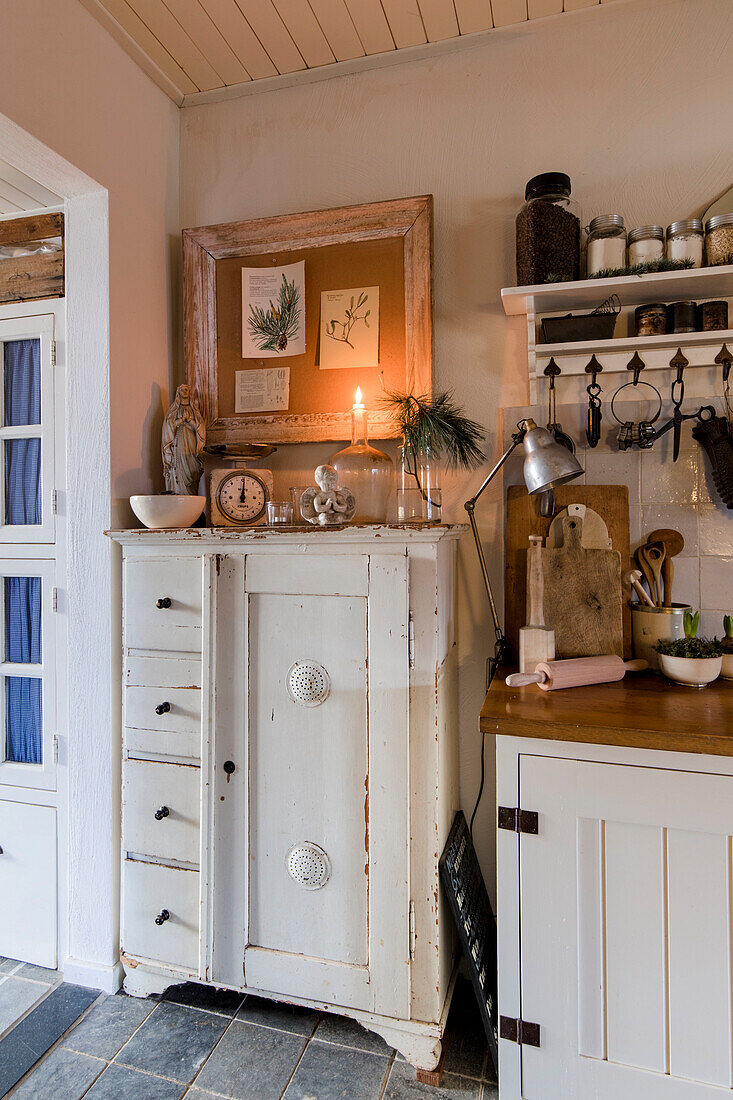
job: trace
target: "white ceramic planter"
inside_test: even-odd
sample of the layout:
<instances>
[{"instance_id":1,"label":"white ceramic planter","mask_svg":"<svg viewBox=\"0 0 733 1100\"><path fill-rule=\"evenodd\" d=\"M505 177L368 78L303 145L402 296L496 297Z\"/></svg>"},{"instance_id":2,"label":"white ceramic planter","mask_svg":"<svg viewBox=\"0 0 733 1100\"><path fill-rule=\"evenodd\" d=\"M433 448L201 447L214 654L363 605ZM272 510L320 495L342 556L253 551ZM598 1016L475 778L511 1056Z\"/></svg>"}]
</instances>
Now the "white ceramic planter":
<instances>
[{"instance_id":1,"label":"white ceramic planter","mask_svg":"<svg viewBox=\"0 0 733 1100\"><path fill-rule=\"evenodd\" d=\"M145 527L152 529L181 529L190 527L200 516L205 506L206 496L161 494L159 495L138 495L129 497L132 510Z\"/></svg>"},{"instance_id":2,"label":"white ceramic planter","mask_svg":"<svg viewBox=\"0 0 733 1100\"><path fill-rule=\"evenodd\" d=\"M733 653L724 653L722 657L722 666L721 673L722 677L729 680L733 680Z\"/></svg>"},{"instance_id":3,"label":"white ceramic planter","mask_svg":"<svg viewBox=\"0 0 733 1100\"><path fill-rule=\"evenodd\" d=\"M660 670L670 679L678 683L689 686L702 687L714 681L721 674L722 657L696 658L676 657L663 654L659 654Z\"/></svg>"}]
</instances>

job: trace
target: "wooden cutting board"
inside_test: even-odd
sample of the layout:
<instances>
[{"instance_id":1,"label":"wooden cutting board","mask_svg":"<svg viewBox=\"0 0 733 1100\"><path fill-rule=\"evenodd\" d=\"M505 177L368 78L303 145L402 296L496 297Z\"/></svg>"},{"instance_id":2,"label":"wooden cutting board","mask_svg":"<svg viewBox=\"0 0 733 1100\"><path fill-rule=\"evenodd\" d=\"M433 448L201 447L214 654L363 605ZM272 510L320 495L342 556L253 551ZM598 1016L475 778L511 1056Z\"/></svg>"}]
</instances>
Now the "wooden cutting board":
<instances>
[{"instance_id":1,"label":"wooden cutting board","mask_svg":"<svg viewBox=\"0 0 733 1100\"><path fill-rule=\"evenodd\" d=\"M582 544L582 518L567 515L562 518L562 546L541 549L544 589L544 613L546 625L555 632L556 659L562 659L614 654L621 657L623 653L623 611L621 581L621 558L619 552L611 549L585 548Z\"/></svg>"},{"instance_id":2,"label":"wooden cutting board","mask_svg":"<svg viewBox=\"0 0 733 1100\"><path fill-rule=\"evenodd\" d=\"M530 497L524 486L510 486L507 492L505 536L505 628L511 659L518 662L518 633L526 618L526 554L531 534L547 537L552 517L544 517L539 514L537 498ZM571 483L555 488L556 512L573 503L584 503L604 518L614 550L620 553L622 574L631 568L630 556L629 511L628 488L622 485L579 485ZM631 656L631 618L627 600L623 600L623 620L624 656Z\"/></svg>"}]
</instances>

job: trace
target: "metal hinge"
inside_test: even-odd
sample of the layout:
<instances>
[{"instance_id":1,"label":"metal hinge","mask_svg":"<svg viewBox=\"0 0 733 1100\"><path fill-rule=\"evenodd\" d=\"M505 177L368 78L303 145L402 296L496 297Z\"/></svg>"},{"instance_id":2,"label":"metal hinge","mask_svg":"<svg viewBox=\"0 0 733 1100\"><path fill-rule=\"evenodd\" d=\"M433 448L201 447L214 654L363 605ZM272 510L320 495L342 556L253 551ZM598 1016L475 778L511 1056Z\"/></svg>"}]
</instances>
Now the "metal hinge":
<instances>
[{"instance_id":1,"label":"metal hinge","mask_svg":"<svg viewBox=\"0 0 733 1100\"><path fill-rule=\"evenodd\" d=\"M52 511L53 515L58 515L58 491L54 489L52 492Z\"/></svg>"},{"instance_id":2,"label":"metal hinge","mask_svg":"<svg viewBox=\"0 0 733 1100\"><path fill-rule=\"evenodd\" d=\"M58 589L54 586L52 589L52 611L57 613L58 609Z\"/></svg>"},{"instance_id":3,"label":"metal hinge","mask_svg":"<svg viewBox=\"0 0 733 1100\"><path fill-rule=\"evenodd\" d=\"M59 754L59 741L58 734L53 734L53 760L54 764L58 764Z\"/></svg>"},{"instance_id":4,"label":"metal hinge","mask_svg":"<svg viewBox=\"0 0 733 1100\"><path fill-rule=\"evenodd\" d=\"M410 901L409 906L409 954L410 960L414 960L415 954L416 935L415 914L415 906L413 901Z\"/></svg>"},{"instance_id":5,"label":"metal hinge","mask_svg":"<svg viewBox=\"0 0 733 1100\"><path fill-rule=\"evenodd\" d=\"M538 835L538 812L499 806L497 823L499 828L519 833Z\"/></svg>"},{"instance_id":6,"label":"metal hinge","mask_svg":"<svg viewBox=\"0 0 733 1100\"><path fill-rule=\"evenodd\" d=\"M411 670L415 665L415 634L413 614L410 611L408 619L408 638L409 666Z\"/></svg>"},{"instance_id":7,"label":"metal hinge","mask_svg":"<svg viewBox=\"0 0 733 1100\"><path fill-rule=\"evenodd\" d=\"M56 341L51 339L50 344L50 350L51 366L54 367L56 366Z\"/></svg>"},{"instance_id":8,"label":"metal hinge","mask_svg":"<svg viewBox=\"0 0 733 1100\"><path fill-rule=\"evenodd\" d=\"M520 1019L500 1016L499 1025L499 1037L522 1045L540 1048L540 1025L524 1021Z\"/></svg>"}]
</instances>

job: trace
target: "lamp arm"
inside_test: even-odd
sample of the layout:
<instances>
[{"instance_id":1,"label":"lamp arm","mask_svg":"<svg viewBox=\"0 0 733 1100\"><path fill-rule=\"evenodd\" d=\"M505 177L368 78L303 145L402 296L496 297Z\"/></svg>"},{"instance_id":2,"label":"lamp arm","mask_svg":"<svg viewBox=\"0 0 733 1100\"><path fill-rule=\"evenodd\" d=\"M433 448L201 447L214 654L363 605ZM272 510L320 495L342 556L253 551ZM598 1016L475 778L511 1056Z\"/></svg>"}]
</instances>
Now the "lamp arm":
<instances>
[{"instance_id":1,"label":"lamp arm","mask_svg":"<svg viewBox=\"0 0 733 1100\"><path fill-rule=\"evenodd\" d=\"M475 517L475 507L477 502L490 483L516 448L523 442L526 432L525 427L521 426L518 432L513 434L511 444L487 476L477 492L464 506L468 516L478 557L484 585L488 599L495 633L495 644L494 655L489 664L489 683L502 659L506 642L501 626L489 576L488 570Z\"/></svg>"}]
</instances>

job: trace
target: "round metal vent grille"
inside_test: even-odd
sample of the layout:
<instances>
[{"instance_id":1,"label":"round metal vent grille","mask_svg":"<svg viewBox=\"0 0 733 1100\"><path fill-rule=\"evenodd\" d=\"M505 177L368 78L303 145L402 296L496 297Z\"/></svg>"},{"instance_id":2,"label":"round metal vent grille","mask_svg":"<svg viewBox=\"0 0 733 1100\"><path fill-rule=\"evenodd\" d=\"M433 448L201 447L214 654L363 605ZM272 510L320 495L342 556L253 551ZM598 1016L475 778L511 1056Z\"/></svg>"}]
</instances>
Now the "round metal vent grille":
<instances>
[{"instance_id":1,"label":"round metal vent grille","mask_svg":"<svg viewBox=\"0 0 733 1100\"><path fill-rule=\"evenodd\" d=\"M320 706L328 697L330 692L330 678L325 668L316 661L298 661L290 668L287 679L288 691L292 700L297 704L308 707Z\"/></svg>"},{"instance_id":2,"label":"round metal vent grille","mask_svg":"<svg viewBox=\"0 0 733 1100\"><path fill-rule=\"evenodd\" d=\"M291 847L287 854L286 861L287 869L292 879L299 885L308 890L316 890L322 888L329 880L331 873L331 865L328 855L318 846L310 842L302 842Z\"/></svg>"}]
</instances>

